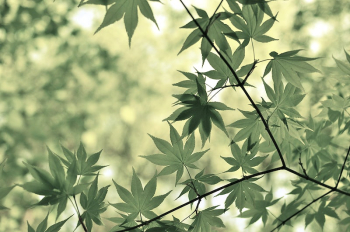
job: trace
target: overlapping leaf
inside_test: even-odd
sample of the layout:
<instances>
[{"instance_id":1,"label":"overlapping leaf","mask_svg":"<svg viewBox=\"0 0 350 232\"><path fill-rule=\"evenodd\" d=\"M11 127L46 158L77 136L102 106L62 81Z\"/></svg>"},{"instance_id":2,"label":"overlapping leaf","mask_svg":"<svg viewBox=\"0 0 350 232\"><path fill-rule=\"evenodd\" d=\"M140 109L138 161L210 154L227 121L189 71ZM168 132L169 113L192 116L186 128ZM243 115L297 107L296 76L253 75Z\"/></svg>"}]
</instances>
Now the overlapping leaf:
<instances>
[{"instance_id":1,"label":"overlapping leaf","mask_svg":"<svg viewBox=\"0 0 350 232\"><path fill-rule=\"evenodd\" d=\"M172 85L177 86L182 88L186 88L186 92L185 90L184 94L196 94L197 92L197 79L200 84L200 85L205 86L205 79L201 73L198 73L197 77L195 74L186 72L178 71L181 73L185 76L188 80L181 81Z\"/></svg>"},{"instance_id":2,"label":"overlapping leaf","mask_svg":"<svg viewBox=\"0 0 350 232\"><path fill-rule=\"evenodd\" d=\"M246 218L251 218L248 225L251 225L261 218L265 226L268 218L269 212L267 208L277 203L280 199L281 198L273 200L273 195L271 190L267 195L266 193L265 199L261 199L261 200L256 199L254 200L254 204L247 210L243 212L239 215L239 217Z\"/></svg>"},{"instance_id":3,"label":"overlapping leaf","mask_svg":"<svg viewBox=\"0 0 350 232\"><path fill-rule=\"evenodd\" d=\"M278 86L276 86L274 90L268 85L263 81L268 98L271 100L271 104L263 100L261 104L264 109L268 115L266 119L271 130L276 139L280 142L284 139L290 136L302 142L300 135L297 131L301 128L308 129L308 127L295 120L303 117L300 114L295 108L304 98L305 94L301 94L301 90L289 83L284 87L282 82L279 82Z\"/></svg>"},{"instance_id":4,"label":"overlapping leaf","mask_svg":"<svg viewBox=\"0 0 350 232\"><path fill-rule=\"evenodd\" d=\"M307 73L320 72L308 63L305 61L312 61L318 58L309 58L295 55L301 50L294 50L279 54L276 52L270 52L270 56L274 58L267 64L264 74L264 76L272 70L272 77L275 85L279 87L279 84L282 80L282 74L286 80L294 86L303 90L299 75L298 73Z\"/></svg>"},{"instance_id":5,"label":"overlapping leaf","mask_svg":"<svg viewBox=\"0 0 350 232\"><path fill-rule=\"evenodd\" d=\"M218 47L224 52L229 49L229 45L223 33L233 33L229 26L221 21L230 17L230 14L222 12L221 13L217 13L210 18L205 11L195 7L198 15L202 18L197 18L196 20L205 32L213 42L215 42ZM193 20L181 28L196 28L186 39L179 53L179 54L196 43L202 38L201 44L201 48L202 58L203 63L211 51L212 47L206 38L204 38L202 33Z\"/></svg>"},{"instance_id":6,"label":"overlapping leaf","mask_svg":"<svg viewBox=\"0 0 350 232\"><path fill-rule=\"evenodd\" d=\"M100 157L102 150L96 153L95 153L88 157L84 147L82 143L80 143L80 145L78 149L77 154L74 154L64 147L62 146L63 153L66 158L66 159L63 158L58 156L63 163L68 169L69 171L70 167L74 166L74 168L70 168L76 170L76 174L79 175L89 176L90 175L95 175L97 171L101 170L103 168L107 166L103 166L95 165L98 161Z\"/></svg>"},{"instance_id":7,"label":"overlapping leaf","mask_svg":"<svg viewBox=\"0 0 350 232\"><path fill-rule=\"evenodd\" d=\"M206 193L206 188L205 184L214 185L222 181L222 179L217 176L213 174L211 174L203 175L204 171L204 168L202 171L195 175L194 179L189 179L181 183L181 184L186 186L184 188L181 192L177 198L178 198L187 193L188 191L188 199L190 200L194 199L199 196L197 195L202 195Z\"/></svg>"},{"instance_id":8,"label":"overlapping leaf","mask_svg":"<svg viewBox=\"0 0 350 232\"><path fill-rule=\"evenodd\" d=\"M257 180L256 178L251 178L251 179L244 181L242 181L236 184L226 188L217 195L224 195L229 193L230 194L226 197L225 204L225 208L228 209L231 204L235 202L236 207L242 212L242 209L247 207L249 205L254 205L254 200L257 198L261 200L262 196L261 192L265 192L265 190L261 187L253 182ZM228 181L233 182L237 181L237 179L231 179Z\"/></svg>"},{"instance_id":9,"label":"overlapping leaf","mask_svg":"<svg viewBox=\"0 0 350 232\"><path fill-rule=\"evenodd\" d=\"M201 136L203 147L210 134L213 123L220 129L228 136L223 120L220 114L217 110L233 110L233 109L220 102L208 102L208 97L205 88L197 81L197 85L198 95L188 94L174 95L174 97L178 99L179 103L185 106L178 109L171 115L165 120L169 120L178 121L187 120L184 126L183 130L182 137L190 135L196 129L199 127L199 131Z\"/></svg>"},{"instance_id":10,"label":"overlapping leaf","mask_svg":"<svg viewBox=\"0 0 350 232\"><path fill-rule=\"evenodd\" d=\"M141 214L147 218L151 219L157 216L152 210L160 205L169 194L171 191L165 194L153 197L155 193L157 186L157 179L156 175L148 182L144 188L143 187L139 178L133 169L133 174L131 184L131 192L119 185L113 180L113 182L121 199L125 202L121 203L110 204L117 209L128 214L127 218L125 220L122 225L126 226L125 223L133 221Z\"/></svg>"},{"instance_id":11,"label":"overlapping leaf","mask_svg":"<svg viewBox=\"0 0 350 232\"><path fill-rule=\"evenodd\" d=\"M326 220L325 216L327 216L335 218L339 220L341 220L340 219L335 211L335 209L331 208L328 206L326 206L326 202L324 201L322 201L322 202L319 206L318 210L314 213L309 212L306 216L305 219L305 229L312 221L316 220L316 221L322 229L324 228L325 220Z\"/></svg>"},{"instance_id":12,"label":"overlapping leaf","mask_svg":"<svg viewBox=\"0 0 350 232\"><path fill-rule=\"evenodd\" d=\"M177 218L173 216L173 221L165 220L161 221L157 221L157 224L159 225L151 225L154 226L146 231L148 232L157 232L161 231L166 232L187 232L190 226L182 222Z\"/></svg>"},{"instance_id":13,"label":"overlapping leaf","mask_svg":"<svg viewBox=\"0 0 350 232\"><path fill-rule=\"evenodd\" d=\"M100 215L102 213L106 211L108 205L104 204L104 200L108 191L109 185L102 188L98 190L98 175L96 175L96 176L90 187L88 192L87 195L83 192L81 193L80 198L80 204L85 211L81 216L90 232L93 226L93 222L97 224L98 225L103 225ZM79 222L78 225L80 224Z\"/></svg>"},{"instance_id":14,"label":"overlapping leaf","mask_svg":"<svg viewBox=\"0 0 350 232\"><path fill-rule=\"evenodd\" d=\"M238 145L234 142L231 143L231 152L233 157L221 157L229 164L233 166L228 170L225 172L232 172L237 171L241 167L244 174L248 173L253 174L259 172L253 168L257 166L260 164L264 161L267 156L262 157L260 156L256 156L258 151L258 146L255 142L255 144L250 144L250 139L247 139L244 143L241 150Z\"/></svg>"},{"instance_id":15,"label":"overlapping leaf","mask_svg":"<svg viewBox=\"0 0 350 232\"><path fill-rule=\"evenodd\" d=\"M225 226L222 221L218 216L222 215L224 213L224 209L217 209L216 210L217 206L214 206L201 211L194 217L194 220L190 227L189 231L194 232L212 232L211 227L214 227L225 228Z\"/></svg>"},{"instance_id":16,"label":"overlapping leaf","mask_svg":"<svg viewBox=\"0 0 350 232\"><path fill-rule=\"evenodd\" d=\"M34 178L34 181L28 182L21 185L24 189L35 194L45 196L35 205L53 205L58 204L57 211L57 219L61 213L65 210L69 196L77 195L84 191L91 183L76 183L78 173L84 173L77 167L89 167L82 170L88 170L87 174L91 172L91 166L97 162L100 153L90 156L86 162L86 153L84 148L81 144L78 150L77 160L74 155L65 148L63 150L67 160L61 158L61 159L48 148L50 173L40 168L25 163L29 171ZM61 160L68 165L67 171L64 170Z\"/></svg>"},{"instance_id":17,"label":"overlapping leaf","mask_svg":"<svg viewBox=\"0 0 350 232\"><path fill-rule=\"evenodd\" d=\"M236 142L246 139L247 139L249 136L253 144L259 140L260 135L266 133L265 127L264 126L260 119L258 114L254 111L250 112L246 111L239 110L246 117L243 119L241 119L233 123L228 125L228 127L230 127L241 128L241 129L235 136L233 140Z\"/></svg>"},{"instance_id":18,"label":"overlapping leaf","mask_svg":"<svg viewBox=\"0 0 350 232\"><path fill-rule=\"evenodd\" d=\"M202 73L212 79L217 80L218 80L218 82L214 88L219 88L223 86L226 82L228 79L231 85L236 85L238 84L236 79L233 74L228 67L223 61L222 59L213 53L210 53L207 58L209 64L215 69ZM243 46L239 46L233 54L229 52L225 55L223 55L229 63L233 70L236 71L241 64L245 56L245 49ZM246 73L241 72L237 72L238 77L243 77ZM241 83L244 80L240 79Z\"/></svg>"},{"instance_id":19,"label":"overlapping leaf","mask_svg":"<svg viewBox=\"0 0 350 232\"><path fill-rule=\"evenodd\" d=\"M241 30L229 33L225 33L225 35L236 40L238 39L242 39L244 40L242 44L243 46L247 46L250 40L253 39L259 42L264 42L264 43L273 41L277 40L264 34L269 31L272 27L275 21L277 15L269 19L262 23L264 14L264 11L257 5L248 4L250 5L244 5L242 9L242 13L233 15L229 18L233 26L239 30Z\"/></svg>"},{"instance_id":20,"label":"overlapping leaf","mask_svg":"<svg viewBox=\"0 0 350 232\"><path fill-rule=\"evenodd\" d=\"M181 136L179 134L173 126L169 123L170 128L170 132L171 144L168 142L150 135L154 142L157 147L164 155L160 154L156 154L147 156L142 156L151 162L157 165L166 166L158 175L167 175L177 171L176 178L176 183L179 181L183 174L184 166L192 168L197 168L193 163L197 161L209 150L193 153L195 146L195 138L193 133L186 142L184 147Z\"/></svg>"},{"instance_id":21,"label":"overlapping leaf","mask_svg":"<svg viewBox=\"0 0 350 232\"><path fill-rule=\"evenodd\" d=\"M241 3L243 5L250 5L257 4L260 9L266 14L272 18L274 17L272 12L268 4L267 3L271 1L259 0L226 0L229 5L230 9L235 13L241 15L242 13L241 7L237 4L237 2Z\"/></svg>"}]
</instances>

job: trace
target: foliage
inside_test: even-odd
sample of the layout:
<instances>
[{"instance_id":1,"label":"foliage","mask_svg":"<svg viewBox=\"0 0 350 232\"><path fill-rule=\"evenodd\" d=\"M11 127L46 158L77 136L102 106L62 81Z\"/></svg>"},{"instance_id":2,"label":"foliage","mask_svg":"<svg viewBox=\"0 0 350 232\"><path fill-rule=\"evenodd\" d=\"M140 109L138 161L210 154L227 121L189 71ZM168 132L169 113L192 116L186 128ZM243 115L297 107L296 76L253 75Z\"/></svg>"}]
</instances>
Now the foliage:
<instances>
[{"instance_id":1,"label":"foliage","mask_svg":"<svg viewBox=\"0 0 350 232\"><path fill-rule=\"evenodd\" d=\"M120 216L108 218L116 224L110 231L211 231L216 228L225 228L224 221L219 217L236 207L239 211L239 217L248 218L248 227L261 219L266 228L278 230L292 224L292 219L303 216L306 211L305 228L314 221L323 229L329 217L336 219L348 231L350 227L350 198L348 158L350 151L347 147L350 133L350 97L348 92L336 91L324 96L324 100L315 106L318 110L306 117L301 115L299 106L307 93L303 83L305 77L319 71L310 62L318 59L296 55L302 50L293 50L280 53L273 51L269 53L270 58L261 61L255 57L254 42L265 43L276 41L272 37L265 35L275 24L277 17L270 8L271 1L226 0L230 10L220 11L223 0L210 17L204 9L194 8L200 18L195 18L185 4L180 1L192 20L183 27L194 29L185 40L179 54L200 41L202 62L208 61L214 70L194 73L181 72L188 79L174 84L185 89L184 93L172 95L177 99L173 106L181 105L167 118L170 129L170 143L165 140L149 135L161 154L141 156L156 165L166 166L143 187L141 180L134 169L131 182L131 192L112 180L122 203L105 203L109 185L98 189L99 171L106 166L97 165L101 152L88 156L82 143L75 154L62 146L63 156L58 155L48 149L48 161L49 171L23 162L35 180L18 185L27 191L44 197L34 206L52 205L57 207L56 220L66 210L68 201L72 204L77 215L77 227L81 226L84 231L92 231L95 225L103 225L101 215L110 205L119 211ZM201 159L208 150L193 153L195 148L195 134L198 128L203 148L211 136L216 136L211 123L225 133L231 156L220 156L231 167L224 173L241 171L240 178L222 178L217 174L197 170ZM82 0L79 5L94 4L106 6L106 15L96 32L124 17L125 28L130 42L138 23L138 8L146 18L157 24L149 3L145 0L116 1ZM243 92L253 110L237 109L244 117L226 125L219 111L234 110L223 103L212 100L217 92L230 89ZM163 201L170 195L170 191L156 196L157 179L175 173L175 186L185 186L178 197L188 193L188 201L159 215L154 212ZM287 173L297 178L290 181L294 189L287 195L296 195L292 201L284 201L274 198L273 189L263 188L260 181L272 173ZM345 49L346 61L333 58L337 67L334 69L337 85L350 87L350 56ZM261 97L261 101L254 100L247 88L256 88L247 82L253 78L254 69L267 61L265 71L260 76L267 98ZM199 204L212 194L225 195L225 202L219 206L210 206L202 209ZM163 220L164 217L190 204L192 212L182 221L173 216L173 220ZM70 217L47 228L48 214L38 226L37 231L58 231ZM244 61L248 45L252 45L253 62ZM172 124L185 120L181 136ZM14 186L0 189L0 199L5 197ZM276 217L271 213L270 208L280 208L280 214ZM214 88L208 84L209 80L217 81ZM229 182L220 187L214 186L225 181ZM28 231L34 231L28 222ZM230 132L229 127L238 128ZM185 180L180 182L184 175L186 170ZM309 211L318 205L317 210ZM89 182L92 175L94 180Z\"/></svg>"}]
</instances>

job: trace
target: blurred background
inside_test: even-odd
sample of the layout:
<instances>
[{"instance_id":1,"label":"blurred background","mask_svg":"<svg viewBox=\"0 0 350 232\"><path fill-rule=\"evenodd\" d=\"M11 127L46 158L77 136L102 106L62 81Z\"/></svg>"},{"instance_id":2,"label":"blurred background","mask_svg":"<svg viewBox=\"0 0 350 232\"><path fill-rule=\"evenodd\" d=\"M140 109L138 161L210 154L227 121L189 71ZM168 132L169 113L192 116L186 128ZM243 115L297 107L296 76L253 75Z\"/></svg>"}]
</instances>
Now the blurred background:
<instances>
[{"instance_id":1,"label":"blurred background","mask_svg":"<svg viewBox=\"0 0 350 232\"><path fill-rule=\"evenodd\" d=\"M206 62L202 68L199 43L177 56L182 44L190 31L178 28L191 20L177 0L165 1L161 4L156 2L151 3L160 31L152 22L141 16L130 49L122 20L92 35L102 21L105 11L104 6L86 5L77 8L79 1L25 0L0 0L0 161L7 159L1 184L7 186L32 180L22 161L48 169L46 145L61 155L60 143L72 151L77 149L81 140L89 155L103 149L99 165L110 165L102 171L99 187L111 184L111 178L128 189L133 166L145 184L154 174L156 167L139 156L154 154L158 151L147 133L169 141L169 126L161 121L173 112L172 104L174 100L171 95L182 90L171 85L185 78L176 70L194 72L194 67L201 71L212 69ZM274 14L278 12L278 22L267 34L280 40L267 44L255 43L256 57L262 60L268 58L271 51L283 52L302 48L301 56L324 57L312 63L317 68L335 66L332 56L344 60L343 48L350 50L350 2L346 0L295 0L271 2L270 6ZM11 210L0 211L0 231L27 231L27 221L35 227L45 216L49 208L28 208L30 204L36 203L40 198L16 187L2 203ZM227 146L230 142L223 133L214 129L210 143L203 148L212 148L204 157L199 166L206 169L206 173L221 173L229 168L219 156L227 156L231 153ZM327 93L334 91L326 75L316 74L305 79L305 89L308 94L300 109L302 115L308 117L316 103ZM231 211L222 217L228 228L220 231L260 231L262 222L245 229L248 220L237 218L238 212L233 206ZM241 93L230 90L219 93L217 100L221 100L233 108L251 110ZM285 196L290 190L289 174L269 175L269 181L278 181L280 188L274 188L275 198ZM260 79L266 64L260 64L250 80L257 88L250 90L255 100L265 97ZM188 200L185 196L174 202L181 189L176 189L155 212L159 213ZM185 1L188 6L192 4L212 14L219 1ZM163 194L173 188L175 177L159 178L157 194ZM225 123L229 124L241 117L237 111L223 113ZM303 220L293 219L293 228L281 229L285 231L304 231ZM113 203L121 201L112 185L106 198ZM62 231L72 231L76 224L76 218L71 218ZM207 206L221 204L222 197L208 198ZM181 219L188 216L188 208L173 214ZM249 46L246 52L246 62L252 62L253 56ZM68 206L60 221L75 212ZM109 217L119 216L112 208L103 215ZM264 179L259 182L268 190L272 187ZM95 226L93 231L107 231L104 227ZM222 178L241 177L237 175L221 175ZM52 213L49 223L53 224L56 216ZM307 231L312 231L312 226L319 229L314 221ZM106 225L109 229L113 225L105 219ZM174 124L180 132L182 124ZM199 139L195 150L201 149ZM330 224L326 224L325 230L333 224L330 218ZM237 131L230 129L232 135Z\"/></svg>"}]
</instances>

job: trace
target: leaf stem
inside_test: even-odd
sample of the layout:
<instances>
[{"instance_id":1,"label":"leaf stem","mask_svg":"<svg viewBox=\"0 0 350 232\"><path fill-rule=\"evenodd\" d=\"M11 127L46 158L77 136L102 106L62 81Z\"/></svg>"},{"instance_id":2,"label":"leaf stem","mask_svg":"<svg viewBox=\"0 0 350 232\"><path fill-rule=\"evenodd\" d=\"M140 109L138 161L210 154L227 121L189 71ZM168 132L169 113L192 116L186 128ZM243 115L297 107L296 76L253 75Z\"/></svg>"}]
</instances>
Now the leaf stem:
<instances>
[{"instance_id":1,"label":"leaf stem","mask_svg":"<svg viewBox=\"0 0 350 232\"><path fill-rule=\"evenodd\" d=\"M236 73L226 59L221 53L203 29L199 24L187 7L182 0L179 0L184 7L187 12L190 16L201 32L220 57L222 60L227 66L236 79L238 84L241 88L251 104L258 114L260 118L261 118L266 130L274 145L275 146L281 161L283 167L286 167L286 165L283 157L279 147L266 122L261 112L258 108L254 101L253 101L251 97L238 77Z\"/></svg>"},{"instance_id":2,"label":"leaf stem","mask_svg":"<svg viewBox=\"0 0 350 232\"><path fill-rule=\"evenodd\" d=\"M252 47L253 53L253 57L255 63L255 51L252 37L251 40Z\"/></svg>"}]
</instances>

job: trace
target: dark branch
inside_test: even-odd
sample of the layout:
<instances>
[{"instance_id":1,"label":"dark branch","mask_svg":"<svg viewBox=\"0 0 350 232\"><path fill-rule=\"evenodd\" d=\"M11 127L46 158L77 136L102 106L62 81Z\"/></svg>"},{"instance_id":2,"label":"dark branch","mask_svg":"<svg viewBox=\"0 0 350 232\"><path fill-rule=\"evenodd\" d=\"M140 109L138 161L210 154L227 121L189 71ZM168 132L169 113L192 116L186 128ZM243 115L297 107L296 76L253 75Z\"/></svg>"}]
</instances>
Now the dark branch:
<instances>
[{"instance_id":1,"label":"dark branch","mask_svg":"<svg viewBox=\"0 0 350 232\"><path fill-rule=\"evenodd\" d=\"M88 232L88 230L85 224L84 223L83 217L82 219L79 209L79 208L76 201L75 195L73 195L74 203L72 202L70 198L69 199L73 205L73 206L75 209L78 215L78 218L79 222L82 226L84 231L87 232ZM75 202L75 206L74 204Z\"/></svg>"},{"instance_id":2,"label":"dark branch","mask_svg":"<svg viewBox=\"0 0 350 232\"><path fill-rule=\"evenodd\" d=\"M337 188L341 178L343 171L345 167L346 162L350 152L350 148L349 146L347 153L347 154L344 161L340 174L337 182L335 188Z\"/></svg>"},{"instance_id":3,"label":"dark branch","mask_svg":"<svg viewBox=\"0 0 350 232\"><path fill-rule=\"evenodd\" d=\"M295 213L286 219L282 221L279 225L272 230L270 231L272 232L274 231L283 225L292 218L300 213L308 207L319 200L327 195L333 191L334 190L331 190L326 193L315 199L311 202Z\"/></svg>"},{"instance_id":4,"label":"dark branch","mask_svg":"<svg viewBox=\"0 0 350 232\"><path fill-rule=\"evenodd\" d=\"M345 195L350 196L350 193L346 192L331 186L323 183L314 179L310 178L309 177L295 171L287 167L285 167L284 170L288 170L287 171L292 173L302 178L317 184L333 191L344 194Z\"/></svg>"},{"instance_id":5,"label":"dark branch","mask_svg":"<svg viewBox=\"0 0 350 232\"><path fill-rule=\"evenodd\" d=\"M192 19L203 35L214 49L223 61L226 64L230 71L234 76L238 84L241 88L251 104L258 114L262 121L265 127L268 134L277 150L279 156L282 163L283 167L286 167L286 165L283 157L279 147L273 135L268 126L268 125L261 112L256 105L247 91L244 86L244 83L241 82L236 73L226 59L214 44L212 41L199 24L182 0L179 0L186 10Z\"/></svg>"},{"instance_id":6,"label":"dark branch","mask_svg":"<svg viewBox=\"0 0 350 232\"><path fill-rule=\"evenodd\" d=\"M116 231L117 232L123 232L130 231L137 228L158 220L169 214L178 210L188 205L200 200L205 197L211 195L227 188L231 186L239 183L243 181L248 180L252 178L266 174L285 169L284 167L279 167L277 168L276 168L257 173L250 175L244 177L240 179L222 186L204 194L183 204L172 209L150 220L146 221L141 224L122 230Z\"/></svg>"}]
</instances>

